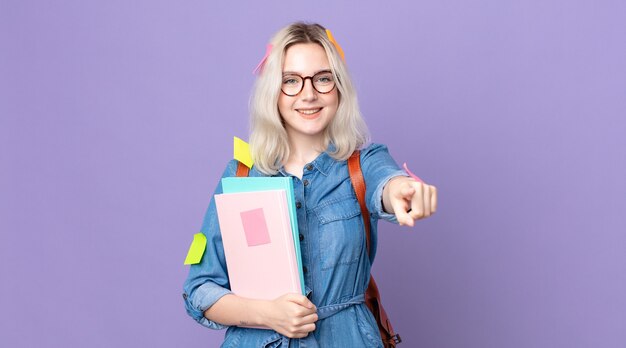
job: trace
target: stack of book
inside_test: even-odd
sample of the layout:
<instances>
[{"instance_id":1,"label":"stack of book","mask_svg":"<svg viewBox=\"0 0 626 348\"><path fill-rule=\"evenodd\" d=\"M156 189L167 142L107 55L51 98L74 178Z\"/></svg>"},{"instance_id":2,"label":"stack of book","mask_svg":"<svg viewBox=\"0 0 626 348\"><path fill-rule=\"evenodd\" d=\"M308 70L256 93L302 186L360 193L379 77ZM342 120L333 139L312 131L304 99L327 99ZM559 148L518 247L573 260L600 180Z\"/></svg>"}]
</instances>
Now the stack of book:
<instances>
[{"instance_id":1,"label":"stack of book","mask_svg":"<svg viewBox=\"0 0 626 348\"><path fill-rule=\"evenodd\" d=\"M215 199L231 289L236 295L249 298L271 300L288 293L296 293L305 294L294 193L291 178L285 177L231 177L222 179L223 194L215 195Z\"/></svg>"}]
</instances>

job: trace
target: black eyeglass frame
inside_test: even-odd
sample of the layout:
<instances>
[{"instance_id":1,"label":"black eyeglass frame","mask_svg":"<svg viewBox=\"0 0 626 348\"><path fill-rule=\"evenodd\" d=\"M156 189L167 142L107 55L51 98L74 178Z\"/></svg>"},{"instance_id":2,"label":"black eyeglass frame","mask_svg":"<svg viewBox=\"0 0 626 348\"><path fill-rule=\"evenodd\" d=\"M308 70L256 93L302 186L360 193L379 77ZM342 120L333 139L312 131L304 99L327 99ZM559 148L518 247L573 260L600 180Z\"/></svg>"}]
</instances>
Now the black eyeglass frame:
<instances>
[{"instance_id":1,"label":"black eyeglass frame","mask_svg":"<svg viewBox=\"0 0 626 348\"><path fill-rule=\"evenodd\" d=\"M286 95L292 97L296 96L301 93L304 88L307 79L309 79L314 90L318 93L323 94L327 94L331 92L336 88L337 82L335 77L331 70L325 70L317 72L315 75L305 77L298 74L291 73L286 76L296 76L302 78L302 84L300 89L297 93L293 94L289 94L284 91L282 87L282 81L281 84L281 92ZM326 92L322 92L317 89L313 81L313 78L319 75L319 74L330 73L333 77L333 86L330 90ZM284 75L283 78L284 80Z\"/></svg>"}]
</instances>

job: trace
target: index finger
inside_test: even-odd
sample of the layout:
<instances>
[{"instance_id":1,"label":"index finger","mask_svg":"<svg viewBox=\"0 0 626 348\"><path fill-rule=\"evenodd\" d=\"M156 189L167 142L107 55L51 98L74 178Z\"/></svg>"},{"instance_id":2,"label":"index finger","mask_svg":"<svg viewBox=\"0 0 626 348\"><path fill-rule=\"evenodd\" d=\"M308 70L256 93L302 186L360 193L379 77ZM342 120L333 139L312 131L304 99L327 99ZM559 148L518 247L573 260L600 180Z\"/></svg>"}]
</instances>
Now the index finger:
<instances>
[{"instance_id":1,"label":"index finger","mask_svg":"<svg viewBox=\"0 0 626 348\"><path fill-rule=\"evenodd\" d=\"M413 226L413 219L410 214L406 212L407 204L402 198L395 197L391 199L390 203L392 207L397 220L400 225L404 225Z\"/></svg>"}]
</instances>

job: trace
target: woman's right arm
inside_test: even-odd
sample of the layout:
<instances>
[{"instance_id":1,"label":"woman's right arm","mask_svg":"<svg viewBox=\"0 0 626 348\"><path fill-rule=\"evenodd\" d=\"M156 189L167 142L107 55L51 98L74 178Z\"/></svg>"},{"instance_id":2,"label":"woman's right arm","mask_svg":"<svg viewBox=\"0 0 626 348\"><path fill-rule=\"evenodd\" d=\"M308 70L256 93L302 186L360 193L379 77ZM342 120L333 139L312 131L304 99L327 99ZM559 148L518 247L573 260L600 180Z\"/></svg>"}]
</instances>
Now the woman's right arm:
<instances>
[{"instance_id":1,"label":"woman's right arm","mask_svg":"<svg viewBox=\"0 0 626 348\"><path fill-rule=\"evenodd\" d=\"M306 337L308 333L314 330L317 319L316 308L308 298L299 294L286 294L272 301L247 299L233 294L222 296L218 301L205 311L204 316L209 320L229 326L241 326L268 327L290 338L299 338Z\"/></svg>"},{"instance_id":2,"label":"woman's right arm","mask_svg":"<svg viewBox=\"0 0 626 348\"><path fill-rule=\"evenodd\" d=\"M315 328L314 323L317 319L316 308L305 296L298 294L287 294L271 301L246 299L235 295L230 290L222 240L213 195L204 219L201 231L206 237L207 241L206 249L200 263L191 265L188 276L184 284L184 292L183 296L188 314L202 325L214 329L222 329L228 326L257 326L268 327L288 337L303 337ZM237 162L232 159L221 177L235 176ZM222 193L221 181L215 190L215 194Z\"/></svg>"},{"instance_id":3,"label":"woman's right arm","mask_svg":"<svg viewBox=\"0 0 626 348\"><path fill-rule=\"evenodd\" d=\"M227 327L204 316L205 311L225 295L231 294L221 236L215 203L213 194L204 217L200 232L206 236L206 247L200 263L191 265L183 287L183 296L188 314L202 325L214 329L222 329ZM236 169L236 161L232 160L227 165L222 177L234 176ZM222 194L221 180L215 189L214 194Z\"/></svg>"}]
</instances>

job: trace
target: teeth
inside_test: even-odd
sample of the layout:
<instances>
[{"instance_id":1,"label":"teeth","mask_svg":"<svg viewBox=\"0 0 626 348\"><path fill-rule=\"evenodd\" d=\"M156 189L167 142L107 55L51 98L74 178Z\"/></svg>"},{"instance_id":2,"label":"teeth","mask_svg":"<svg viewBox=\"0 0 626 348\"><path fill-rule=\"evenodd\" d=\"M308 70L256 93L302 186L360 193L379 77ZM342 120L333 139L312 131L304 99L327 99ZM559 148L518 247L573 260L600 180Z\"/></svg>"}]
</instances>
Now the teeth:
<instances>
[{"instance_id":1,"label":"teeth","mask_svg":"<svg viewBox=\"0 0 626 348\"><path fill-rule=\"evenodd\" d=\"M320 111L321 109L320 107L319 109L311 110L297 110L301 113L307 115L311 115L316 113Z\"/></svg>"}]
</instances>

